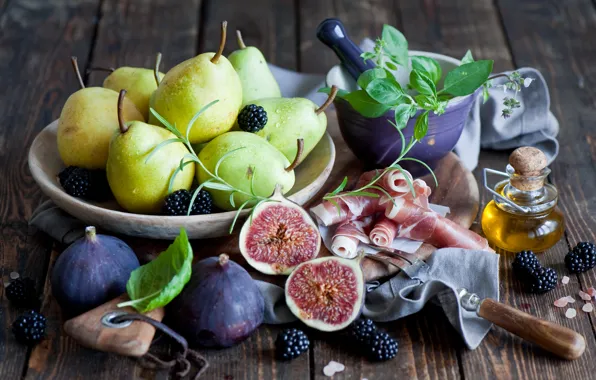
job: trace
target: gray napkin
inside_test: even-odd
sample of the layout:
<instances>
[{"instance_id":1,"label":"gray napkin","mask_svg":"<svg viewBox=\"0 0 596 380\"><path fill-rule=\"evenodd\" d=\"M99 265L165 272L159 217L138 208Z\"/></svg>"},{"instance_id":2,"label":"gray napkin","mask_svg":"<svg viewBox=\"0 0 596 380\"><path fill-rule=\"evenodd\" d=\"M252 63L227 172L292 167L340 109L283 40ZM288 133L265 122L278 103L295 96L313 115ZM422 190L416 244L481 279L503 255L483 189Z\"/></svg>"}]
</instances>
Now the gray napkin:
<instances>
[{"instance_id":1,"label":"gray napkin","mask_svg":"<svg viewBox=\"0 0 596 380\"><path fill-rule=\"evenodd\" d=\"M491 327L490 323L459 307L456 290L463 287L477 294L482 298L499 299L498 274L498 255L491 252L466 250L457 248L436 250L428 261L429 271L420 272L417 279L411 279L401 274L382 284L369 284L364 308L362 314L376 321L393 321L420 311L431 299L442 307L449 321L459 332L470 349L477 347ZM59 241L68 244L84 235L84 224L60 209L50 201L46 201L35 212L29 223ZM272 324L288 323L297 320L285 304L284 291L281 287L262 281L256 281L265 299L265 323Z\"/></svg>"},{"instance_id":2,"label":"gray napkin","mask_svg":"<svg viewBox=\"0 0 596 380\"><path fill-rule=\"evenodd\" d=\"M550 164L558 154L558 143L556 139L559 129L558 121L550 111L550 99L547 85L545 79L537 70L530 68L523 68L518 70L523 77L529 77L534 79L531 85L517 94L517 99L521 102L521 107L515 110L512 116L506 120L501 117L502 101L505 96L514 96L512 91L505 92L498 85L504 83L505 78L497 78L492 82L496 85L489 90L490 99L483 105L481 92L476 100L470 113L462 134L454 150L462 160L469 170L475 169L478 164L478 158L481 148L490 149L510 149L522 146L534 146L542 150L546 155ZM305 97L321 105L326 98L325 94L317 93L318 89L325 86L325 76L299 73L270 65L273 74L280 86L283 97ZM365 51L370 51L374 45L374 41L365 38L360 47ZM398 72L398 82L404 77L407 82L408 74Z\"/></svg>"}]
</instances>

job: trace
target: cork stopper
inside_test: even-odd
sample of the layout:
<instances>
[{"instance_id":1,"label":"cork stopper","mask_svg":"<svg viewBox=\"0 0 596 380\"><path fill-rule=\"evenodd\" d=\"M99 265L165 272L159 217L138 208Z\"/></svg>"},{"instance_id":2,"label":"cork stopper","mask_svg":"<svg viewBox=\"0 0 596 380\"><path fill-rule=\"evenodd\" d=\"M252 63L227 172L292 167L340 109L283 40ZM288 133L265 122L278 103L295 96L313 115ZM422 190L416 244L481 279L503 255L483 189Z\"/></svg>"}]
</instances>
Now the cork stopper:
<instances>
[{"instance_id":1,"label":"cork stopper","mask_svg":"<svg viewBox=\"0 0 596 380\"><path fill-rule=\"evenodd\" d=\"M544 153L540 149L525 146L527 147L520 147L513 151L509 158L509 163L514 170L514 174L510 180L511 184L519 190L530 191L538 190L543 187L545 178L545 169L547 166L547 159Z\"/></svg>"}]
</instances>

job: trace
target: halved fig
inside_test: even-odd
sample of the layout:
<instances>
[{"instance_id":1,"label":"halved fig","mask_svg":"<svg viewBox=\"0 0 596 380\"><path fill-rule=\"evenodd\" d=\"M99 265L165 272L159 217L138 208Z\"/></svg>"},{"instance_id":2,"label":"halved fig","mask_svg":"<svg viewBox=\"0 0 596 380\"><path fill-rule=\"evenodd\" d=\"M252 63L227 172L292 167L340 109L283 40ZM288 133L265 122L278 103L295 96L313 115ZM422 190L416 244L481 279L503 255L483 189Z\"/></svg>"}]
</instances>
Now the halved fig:
<instances>
[{"instance_id":1,"label":"halved fig","mask_svg":"<svg viewBox=\"0 0 596 380\"><path fill-rule=\"evenodd\" d=\"M316 224L305 210L298 205L284 198L281 192L281 187L277 186L270 200L260 204L253 212L253 216L246 221L241 230L239 240L240 251L249 264L258 271L267 274L289 274L296 266L317 256L321 245L321 238Z\"/></svg>"},{"instance_id":2,"label":"halved fig","mask_svg":"<svg viewBox=\"0 0 596 380\"><path fill-rule=\"evenodd\" d=\"M298 265L288 278L285 285L285 296L287 305L294 315L308 326L323 331L336 331L345 328L359 316L364 301L365 285L363 273L360 267L360 259L346 259L338 257L322 257Z\"/></svg>"}]
</instances>

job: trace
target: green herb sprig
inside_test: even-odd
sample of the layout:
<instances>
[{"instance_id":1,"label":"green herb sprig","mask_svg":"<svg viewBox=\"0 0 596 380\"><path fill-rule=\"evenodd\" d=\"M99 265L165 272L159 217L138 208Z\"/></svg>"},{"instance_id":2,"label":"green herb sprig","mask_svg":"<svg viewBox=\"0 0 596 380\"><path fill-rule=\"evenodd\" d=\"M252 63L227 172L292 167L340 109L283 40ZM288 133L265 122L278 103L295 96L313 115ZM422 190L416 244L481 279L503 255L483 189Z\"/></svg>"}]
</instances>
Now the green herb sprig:
<instances>
[{"instance_id":1,"label":"green herb sprig","mask_svg":"<svg viewBox=\"0 0 596 380\"><path fill-rule=\"evenodd\" d=\"M154 109L150 107L150 111L163 125L167 129L177 137L166 140L159 144L150 152L145 161L146 162L161 148L172 143L181 142L186 146L189 152L180 161L179 165L170 178L168 189L168 194L172 192L175 178L178 173L184 169L184 167L191 163L196 163L208 174L210 178L200 184L193 192L187 213L189 216L195 199L203 188L230 192L229 201L232 207L236 207L234 199L234 194L240 194L249 197L238 208L228 233L232 232L242 210L248 206L253 206L250 215L251 220L255 209L261 204L272 200L268 197L257 195L254 191L254 179L256 175L256 169L253 169L250 186L250 192L238 188L232 185L219 175L219 169L222 163L235 152L243 148L238 148L228 152L221 157L217 162L212 172L202 163L189 140L190 131L198 117L210 107L217 103L220 100L214 100L199 110L188 123L184 136L175 126L171 124Z\"/></svg>"}]
</instances>

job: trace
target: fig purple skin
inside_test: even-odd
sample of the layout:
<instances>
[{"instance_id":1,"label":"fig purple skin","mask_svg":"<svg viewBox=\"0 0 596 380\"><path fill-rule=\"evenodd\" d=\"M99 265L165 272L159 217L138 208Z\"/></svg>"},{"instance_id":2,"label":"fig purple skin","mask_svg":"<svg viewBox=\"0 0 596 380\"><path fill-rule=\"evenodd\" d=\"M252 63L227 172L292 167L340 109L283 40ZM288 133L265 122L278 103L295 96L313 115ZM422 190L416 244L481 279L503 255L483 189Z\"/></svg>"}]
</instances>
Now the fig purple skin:
<instances>
[{"instance_id":1,"label":"fig purple skin","mask_svg":"<svg viewBox=\"0 0 596 380\"><path fill-rule=\"evenodd\" d=\"M244 340L256 330L263 321L264 315L264 299L256 283L244 268L229 259L226 254L222 254L218 257L211 257L200 261L193 266L192 277L179 296L172 301L167 307L168 325L185 337L190 346L219 347L230 347Z\"/></svg>"},{"instance_id":2,"label":"fig purple skin","mask_svg":"<svg viewBox=\"0 0 596 380\"><path fill-rule=\"evenodd\" d=\"M60 255L53 268L51 279L52 293L58 302L64 313L69 316L75 316L83 313L111 300L126 292L126 284L132 271L140 266L138 259L130 247L120 239L111 236L96 234L94 227L86 227L86 236L75 241Z\"/></svg>"}]
</instances>

